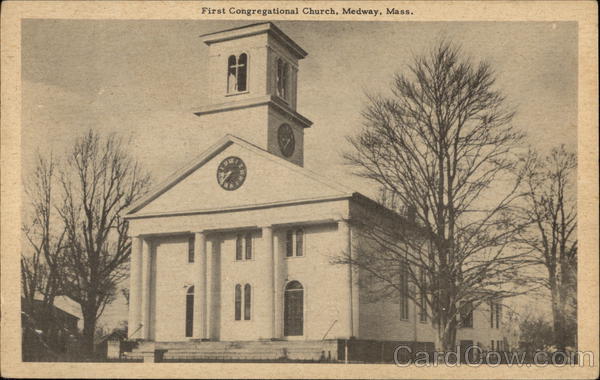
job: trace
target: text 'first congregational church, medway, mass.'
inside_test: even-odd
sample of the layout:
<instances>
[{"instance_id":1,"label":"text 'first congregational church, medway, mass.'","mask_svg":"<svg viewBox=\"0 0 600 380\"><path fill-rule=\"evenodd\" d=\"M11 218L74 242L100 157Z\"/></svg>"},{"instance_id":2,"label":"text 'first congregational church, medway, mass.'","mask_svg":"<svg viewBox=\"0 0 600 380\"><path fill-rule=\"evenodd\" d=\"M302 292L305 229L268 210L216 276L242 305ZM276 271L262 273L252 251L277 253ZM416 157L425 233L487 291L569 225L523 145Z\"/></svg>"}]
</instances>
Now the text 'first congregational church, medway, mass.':
<instances>
[{"instance_id":1,"label":"text 'first congregational church, medway, mass.'","mask_svg":"<svg viewBox=\"0 0 600 380\"><path fill-rule=\"evenodd\" d=\"M228 352L228 359L278 359L284 355L291 359L341 359L345 351L338 349L349 339L356 344L367 341L434 342L435 333L430 321L421 317L412 302L369 301L358 284L361 273L348 265L332 264L332 258L353 252L353 247L360 242L353 219L384 215L402 224L407 221L364 196L346 189L303 168L304 156L304 133L313 123L296 110L299 61L307 56L306 52L272 23L268 22L217 32L202 36L209 49L208 66L210 82L210 102L196 112L203 129L217 129L224 136L187 166L180 169L132 207L127 214L132 242L130 285L129 338L141 340L137 354L162 348L167 356L206 359L216 352ZM489 328L489 323L481 322L481 328L459 333L462 339L488 341L502 339L500 331Z\"/></svg>"}]
</instances>

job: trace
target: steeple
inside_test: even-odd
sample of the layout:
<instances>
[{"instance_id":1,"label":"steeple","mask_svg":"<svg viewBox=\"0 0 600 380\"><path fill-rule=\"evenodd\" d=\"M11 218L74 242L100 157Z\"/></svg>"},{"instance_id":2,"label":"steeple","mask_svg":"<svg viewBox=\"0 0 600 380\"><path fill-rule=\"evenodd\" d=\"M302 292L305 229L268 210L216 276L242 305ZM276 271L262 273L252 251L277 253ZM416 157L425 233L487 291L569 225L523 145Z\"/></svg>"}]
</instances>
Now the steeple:
<instances>
[{"instance_id":1,"label":"steeple","mask_svg":"<svg viewBox=\"0 0 600 380\"><path fill-rule=\"evenodd\" d=\"M310 127L312 122L296 112L298 69L299 63L307 54L304 50L272 23L265 22L203 35L202 40L209 48L208 66L209 90L209 103L194 114L200 116L204 127L223 129L223 134L228 133L244 139L266 150L301 166L303 165L303 141L304 129Z\"/></svg>"}]
</instances>

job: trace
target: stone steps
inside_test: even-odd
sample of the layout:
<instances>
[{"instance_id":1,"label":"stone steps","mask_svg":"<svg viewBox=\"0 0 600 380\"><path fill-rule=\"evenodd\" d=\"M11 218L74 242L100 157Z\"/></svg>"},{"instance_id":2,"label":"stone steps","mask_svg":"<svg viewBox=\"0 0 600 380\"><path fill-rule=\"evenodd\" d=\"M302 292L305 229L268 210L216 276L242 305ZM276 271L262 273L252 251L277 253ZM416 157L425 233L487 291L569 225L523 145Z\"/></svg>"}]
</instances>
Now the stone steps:
<instances>
[{"instance_id":1,"label":"stone steps","mask_svg":"<svg viewBox=\"0 0 600 380\"><path fill-rule=\"evenodd\" d=\"M308 360L313 361L337 359L337 340L326 340L324 341L245 341L223 342L208 341L164 342L144 342L127 356L131 358L142 358L144 352L159 350L165 350L164 360L295 360Z\"/></svg>"}]
</instances>

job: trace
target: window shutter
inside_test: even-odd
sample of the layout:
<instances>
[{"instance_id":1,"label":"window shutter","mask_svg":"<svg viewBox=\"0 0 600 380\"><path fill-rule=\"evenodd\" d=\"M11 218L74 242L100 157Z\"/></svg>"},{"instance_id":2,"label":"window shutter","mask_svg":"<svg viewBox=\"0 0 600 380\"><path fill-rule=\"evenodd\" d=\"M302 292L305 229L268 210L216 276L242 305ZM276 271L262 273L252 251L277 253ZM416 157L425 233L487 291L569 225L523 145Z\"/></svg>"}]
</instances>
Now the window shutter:
<instances>
[{"instance_id":1,"label":"window shutter","mask_svg":"<svg viewBox=\"0 0 600 380\"><path fill-rule=\"evenodd\" d=\"M241 285L237 284L235 287L235 320L241 320Z\"/></svg>"},{"instance_id":2,"label":"window shutter","mask_svg":"<svg viewBox=\"0 0 600 380\"><path fill-rule=\"evenodd\" d=\"M189 238L188 243L188 263L194 263L195 255L195 237L193 236Z\"/></svg>"},{"instance_id":3,"label":"window shutter","mask_svg":"<svg viewBox=\"0 0 600 380\"><path fill-rule=\"evenodd\" d=\"M293 255L293 232L292 230L288 230L287 232L286 230L286 257L292 257Z\"/></svg>"},{"instance_id":4,"label":"window shutter","mask_svg":"<svg viewBox=\"0 0 600 380\"><path fill-rule=\"evenodd\" d=\"M236 260L242 260L242 238L239 234L236 239Z\"/></svg>"},{"instance_id":5,"label":"window shutter","mask_svg":"<svg viewBox=\"0 0 600 380\"><path fill-rule=\"evenodd\" d=\"M239 56L238 64L237 83L237 91L246 91L247 87L246 83L247 81L247 54L244 53Z\"/></svg>"},{"instance_id":6,"label":"window shutter","mask_svg":"<svg viewBox=\"0 0 600 380\"><path fill-rule=\"evenodd\" d=\"M304 233L303 229L298 229L296 232L296 256L303 256L303 245Z\"/></svg>"},{"instance_id":7,"label":"window shutter","mask_svg":"<svg viewBox=\"0 0 600 380\"><path fill-rule=\"evenodd\" d=\"M251 233L247 233L245 236L245 259L248 260L252 259L252 237Z\"/></svg>"},{"instance_id":8,"label":"window shutter","mask_svg":"<svg viewBox=\"0 0 600 380\"><path fill-rule=\"evenodd\" d=\"M251 285L247 283L244 287L244 320L250 320L251 318Z\"/></svg>"}]
</instances>

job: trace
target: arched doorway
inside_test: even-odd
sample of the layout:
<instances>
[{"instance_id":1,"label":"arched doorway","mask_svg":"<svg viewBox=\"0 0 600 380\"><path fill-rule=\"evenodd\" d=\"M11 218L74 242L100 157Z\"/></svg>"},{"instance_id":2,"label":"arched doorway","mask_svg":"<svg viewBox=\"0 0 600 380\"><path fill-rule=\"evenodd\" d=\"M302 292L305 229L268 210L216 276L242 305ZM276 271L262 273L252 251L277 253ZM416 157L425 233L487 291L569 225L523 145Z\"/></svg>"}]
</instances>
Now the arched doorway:
<instances>
[{"instance_id":1,"label":"arched doorway","mask_svg":"<svg viewBox=\"0 0 600 380\"><path fill-rule=\"evenodd\" d=\"M296 281L291 281L286 286L284 294L284 336L303 336L303 308L304 304L303 295L303 288L300 282Z\"/></svg>"},{"instance_id":2,"label":"arched doorway","mask_svg":"<svg viewBox=\"0 0 600 380\"><path fill-rule=\"evenodd\" d=\"M193 327L194 305L194 286L190 286L186 293L186 300L185 323L185 337L193 337Z\"/></svg>"}]
</instances>

